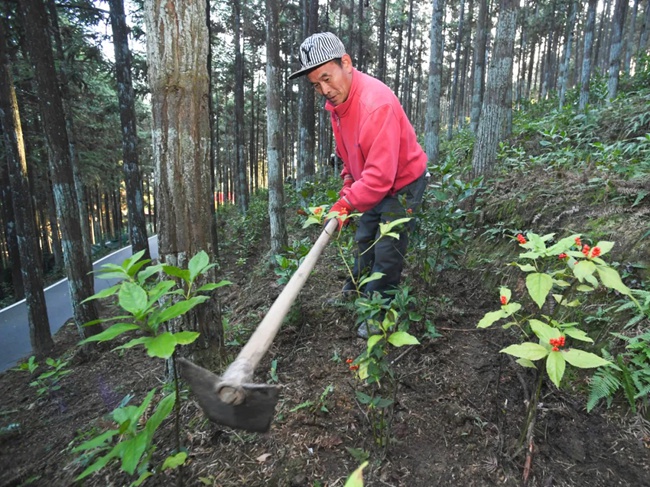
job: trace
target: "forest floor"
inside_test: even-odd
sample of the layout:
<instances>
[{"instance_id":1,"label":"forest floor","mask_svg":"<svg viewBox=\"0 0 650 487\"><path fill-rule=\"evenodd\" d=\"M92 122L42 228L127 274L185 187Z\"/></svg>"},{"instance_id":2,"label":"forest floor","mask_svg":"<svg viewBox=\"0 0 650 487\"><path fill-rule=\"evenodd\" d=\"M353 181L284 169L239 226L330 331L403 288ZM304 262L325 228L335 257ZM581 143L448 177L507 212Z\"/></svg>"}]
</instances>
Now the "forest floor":
<instances>
[{"instance_id":1,"label":"forest floor","mask_svg":"<svg viewBox=\"0 0 650 487\"><path fill-rule=\"evenodd\" d=\"M499 307L494 272L508 261L490 263L441 271L431 292L438 304L432 317L440 337L421 339L421 345L396 350L393 359L398 384L389 447L381 448L374 443L366 411L357 401L355 391L365 389L345 362L364 351L365 341L356 337L353 305L327 302L340 290L344 276L334 246L329 245L258 370L257 382L277 381L283 387L270 432L258 435L224 428L207 421L190 393L182 408L183 441L190 455L183 473L186 486L275 486L292 487L341 486L367 454L371 462L364 475L367 486L521 486L526 454L516 447L526 417L526 394L534 385L533 374L498 351L513 342L506 331L497 326L481 331L475 327L482 315ZM62 379L60 390L38 397L27 372L8 371L0 376L0 486L33 485L68 486L85 467L72 448L90 436L112 426L108 414L128 394L134 394L138 404L150 388L161 385L163 370L160 359L150 359L142 349L131 349L118 353L106 348L88 358L74 352L78 338L75 326L65 325L57 335L54 356L69 359L71 373ZM560 390L546 383L543 388L536 422L529 486L650 487L650 423L617 399L609 409L602 404L586 413L587 375L577 375ZM222 301L228 310L230 339L245 340L232 335L232 330L256 326L281 290L273 271L261 264L268 251L262 245L248 249L245 259L226 258L221 271L234 284L222 290ZM567 200L580 191L579 182L563 179L553 187L564 189L555 209L540 217L541 203L533 203L522 223L573 229L595 209L588 206L558 218L572 203ZM83 481L86 486L127 486L131 480L114 467L105 469ZM621 228L647 216L648 203L618 213ZM158 438L155 459L173 450L171 419ZM425 287L414 272L411 260L405 275L414 296L422 299ZM177 485L176 474L160 473L144 485ZM500 192L482 218L498 222L498 199L507 200L507 192ZM515 178L503 186L518 192L524 190ZM410 332L421 338L426 330L414 327ZM298 232L315 238L317 229ZM475 236L473 245L488 245ZM234 356L239 345L228 344ZM504 245L516 246L508 237ZM278 364L271 375L273 359Z\"/></svg>"}]
</instances>

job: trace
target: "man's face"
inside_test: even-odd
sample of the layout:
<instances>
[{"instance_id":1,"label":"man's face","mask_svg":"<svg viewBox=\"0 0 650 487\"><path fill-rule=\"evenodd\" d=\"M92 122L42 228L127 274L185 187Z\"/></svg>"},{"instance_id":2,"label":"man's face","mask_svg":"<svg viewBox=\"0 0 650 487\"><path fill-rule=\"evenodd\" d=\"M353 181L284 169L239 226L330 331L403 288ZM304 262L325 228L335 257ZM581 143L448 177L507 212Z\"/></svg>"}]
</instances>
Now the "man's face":
<instances>
[{"instance_id":1,"label":"man's face","mask_svg":"<svg viewBox=\"0 0 650 487\"><path fill-rule=\"evenodd\" d=\"M307 75L309 81L315 89L315 91L329 100L332 105L336 106L346 101L348 97L352 81L352 65L351 58L346 54L341 59L341 67L334 61L330 61L316 68Z\"/></svg>"}]
</instances>

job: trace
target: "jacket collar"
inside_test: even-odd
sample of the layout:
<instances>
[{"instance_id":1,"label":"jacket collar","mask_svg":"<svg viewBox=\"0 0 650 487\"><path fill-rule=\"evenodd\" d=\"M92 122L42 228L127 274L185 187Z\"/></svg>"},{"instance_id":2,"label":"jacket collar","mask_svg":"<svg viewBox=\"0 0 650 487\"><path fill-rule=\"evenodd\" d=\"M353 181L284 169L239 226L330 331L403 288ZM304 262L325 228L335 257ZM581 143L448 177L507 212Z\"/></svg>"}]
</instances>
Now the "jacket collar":
<instances>
[{"instance_id":1,"label":"jacket collar","mask_svg":"<svg viewBox=\"0 0 650 487\"><path fill-rule=\"evenodd\" d=\"M358 87L359 81L359 72L353 67L352 76L352 81L348 97L345 102L336 106L332 105L328 99L325 104L325 109L332 113L336 114L339 118L345 116L348 112L352 104L352 100L356 97L356 92Z\"/></svg>"}]
</instances>

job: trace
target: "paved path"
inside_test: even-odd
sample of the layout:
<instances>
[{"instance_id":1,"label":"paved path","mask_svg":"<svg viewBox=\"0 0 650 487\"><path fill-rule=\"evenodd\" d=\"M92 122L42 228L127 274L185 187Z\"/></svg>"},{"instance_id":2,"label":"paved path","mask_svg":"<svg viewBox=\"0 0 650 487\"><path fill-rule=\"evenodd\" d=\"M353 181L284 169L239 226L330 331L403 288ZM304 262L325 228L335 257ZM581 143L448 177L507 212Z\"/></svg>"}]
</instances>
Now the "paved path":
<instances>
[{"instance_id":1,"label":"paved path","mask_svg":"<svg viewBox=\"0 0 650 487\"><path fill-rule=\"evenodd\" d=\"M29 325L25 300L22 300L0 311L0 373L16 365L19 360L30 355L32 351L29 336ZM45 295L48 317L52 334L56 333L73 315L67 279L63 279L45 289ZM99 269L104 263L111 263L120 264L132 254L131 246L128 246L100 259L94 263L94 269ZM119 281L94 278L95 293L113 285ZM158 246L157 235L149 238L150 251L153 259L158 258Z\"/></svg>"}]
</instances>

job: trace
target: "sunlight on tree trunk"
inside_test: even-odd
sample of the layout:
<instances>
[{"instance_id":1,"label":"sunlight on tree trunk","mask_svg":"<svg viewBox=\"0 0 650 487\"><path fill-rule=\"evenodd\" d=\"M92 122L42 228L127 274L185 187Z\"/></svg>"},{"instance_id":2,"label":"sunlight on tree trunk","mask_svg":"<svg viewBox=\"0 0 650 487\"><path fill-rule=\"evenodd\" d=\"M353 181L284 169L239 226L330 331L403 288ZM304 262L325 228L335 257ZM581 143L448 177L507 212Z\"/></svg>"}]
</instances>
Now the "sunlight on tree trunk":
<instances>
[{"instance_id":1,"label":"sunlight on tree trunk","mask_svg":"<svg viewBox=\"0 0 650 487\"><path fill-rule=\"evenodd\" d=\"M429 162L438 163L440 136L440 109L442 62L443 52L442 23L444 8L444 0L433 0L433 9L430 33L430 43L431 41L430 53L427 106L425 128L425 150L427 154Z\"/></svg>"}]
</instances>

